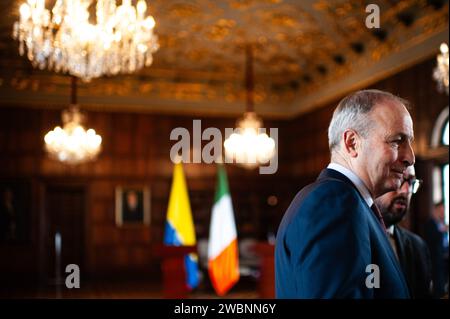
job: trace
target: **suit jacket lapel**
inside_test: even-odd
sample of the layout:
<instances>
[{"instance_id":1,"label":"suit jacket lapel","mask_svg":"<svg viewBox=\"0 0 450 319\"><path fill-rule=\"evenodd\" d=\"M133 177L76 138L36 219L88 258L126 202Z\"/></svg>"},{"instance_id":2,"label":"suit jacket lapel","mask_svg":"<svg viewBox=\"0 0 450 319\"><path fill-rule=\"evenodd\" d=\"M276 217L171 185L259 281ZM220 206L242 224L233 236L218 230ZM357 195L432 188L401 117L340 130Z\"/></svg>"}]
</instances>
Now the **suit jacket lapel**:
<instances>
[{"instance_id":1,"label":"suit jacket lapel","mask_svg":"<svg viewBox=\"0 0 450 319\"><path fill-rule=\"evenodd\" d=\"M399 260L402 266L406 264L406 257L405 248L406 248L403 244L405 241L403 234L397 226L394 226L394 239L396 244L398 257L399 257Z\"/></svg>"},{"instance_id":2,"label":"suit jacket lapel","mask_svg":"<svg viewBox=\"0 0 450 319\"><path fill-rule=\"evenodd\" d=\"M381 225L379 221L374 214L371 208L367 204L362 196L359 192L355 185L344 175L336 170L328 169L323 169L317 180L324 179L337 179L347 183L354 187L358 194L361 200L365 203L365 208L366 213L369 217L369 221L373 226L378 235L385 251L386 251L399 276L403 278L403 282L405 285L405 289L408 290L403 272L401 268L398 260L386 234Z\"/></svg>"}]
</instances>

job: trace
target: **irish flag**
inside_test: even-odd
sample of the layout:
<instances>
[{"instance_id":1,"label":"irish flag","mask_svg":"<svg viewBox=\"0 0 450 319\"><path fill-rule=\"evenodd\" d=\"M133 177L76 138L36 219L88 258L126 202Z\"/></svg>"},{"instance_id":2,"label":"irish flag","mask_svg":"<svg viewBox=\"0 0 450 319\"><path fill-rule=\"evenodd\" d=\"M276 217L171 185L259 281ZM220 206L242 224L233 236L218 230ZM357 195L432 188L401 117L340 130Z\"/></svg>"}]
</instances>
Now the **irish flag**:
<instances>
[{"instance_id":1,"label":"irish flag","mask_svg":"<svg viewBox=\"0 0 450 319\"><path fill-rule=\"evenodd\" d=\"M226 172L222 164L218 164L218 175L217 186L212 211L208 249L208 265L209 275L213 286L216 292L220 296L224 296L239 279L239 264L238 255L237 234L234 217L232 203L229 191Z\"/></svg>"}]
</instances>

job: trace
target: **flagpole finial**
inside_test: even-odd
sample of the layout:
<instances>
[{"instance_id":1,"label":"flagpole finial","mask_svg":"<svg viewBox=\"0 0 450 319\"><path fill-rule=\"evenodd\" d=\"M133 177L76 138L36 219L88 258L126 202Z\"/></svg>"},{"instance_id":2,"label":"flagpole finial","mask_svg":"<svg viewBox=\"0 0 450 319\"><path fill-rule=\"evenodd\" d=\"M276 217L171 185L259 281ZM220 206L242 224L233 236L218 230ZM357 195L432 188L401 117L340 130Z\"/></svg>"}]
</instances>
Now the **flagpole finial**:
<instances>
[{"instance_id":1,"label":"flagpole finial","mask_svg":"<svg viewBox=\"0 0 450 319\"><path fill-rule=\"evenodd\" d=\"M222 155L221 154L216 157L214 162L217 164L222 164L224 163Z\"/></svg>"},{"instance_id":2,"label":"flagpole finial","mask_svg":"<svg viewBox=\"0 0 450 319\"><path fill-rule=\"evenodd\" d=\"M172 160L174 164L180 164L182 161L182 157L178 154L176 154Z\"/></svg>"}]
</instances>

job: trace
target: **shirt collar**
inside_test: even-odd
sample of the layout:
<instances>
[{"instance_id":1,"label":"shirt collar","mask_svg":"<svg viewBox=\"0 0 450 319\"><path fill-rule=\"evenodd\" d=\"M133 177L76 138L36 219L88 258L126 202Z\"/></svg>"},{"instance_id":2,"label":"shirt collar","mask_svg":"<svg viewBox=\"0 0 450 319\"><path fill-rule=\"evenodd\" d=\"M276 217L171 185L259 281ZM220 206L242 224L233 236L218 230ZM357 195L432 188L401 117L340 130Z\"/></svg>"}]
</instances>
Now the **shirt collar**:
<instances>
[{"instance_id":1,"label":"shirt collar","mask_svg":"<svg viewBox=\"0 0 450 319\"><path fill-rule=\"evenodd\" d=\"M394 225L392 225L386 229L387 233L391 236L394 236Z\"/></svg>"},{"instance_id":2,"label":"shirt collar","mask_svg":"<svg viewBox=\"0 0 450 319\"><path fill-rule=\"evenodd\" d=\"M357 175L347 168L339 164L335 163L330 163L327 167L328 169L332 169L346 176L355 186L369 207L371 207L374 202L373 199L364 183Z\"/></svg>"}]
</instances>

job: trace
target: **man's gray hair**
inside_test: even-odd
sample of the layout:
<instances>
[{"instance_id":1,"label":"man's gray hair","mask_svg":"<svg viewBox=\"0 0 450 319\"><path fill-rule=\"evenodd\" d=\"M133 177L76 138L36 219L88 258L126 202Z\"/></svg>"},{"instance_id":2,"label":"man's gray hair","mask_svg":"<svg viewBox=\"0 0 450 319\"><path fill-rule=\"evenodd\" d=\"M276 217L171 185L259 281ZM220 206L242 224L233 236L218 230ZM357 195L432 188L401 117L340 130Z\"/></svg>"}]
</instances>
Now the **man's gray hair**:
<instances>
[{"instance_id":1,"label":"man's gray hair","mask_svg":"<svg viewBox=\"0 0 450 319\"><path fill-rule=\"evenodd\" d=\"M398 102L408 108L408 103L407 101L388 92L372 89L370 90L363 90L355 92L345 97L340 101L333 114L328 130L328 134L329 148L331 152L337 147L339 146L343 132L347 129L353 129L365 139L372 128L373 123L368 116L372 109L377 103L388 100Z\"/></svg>"}]
</instances>

